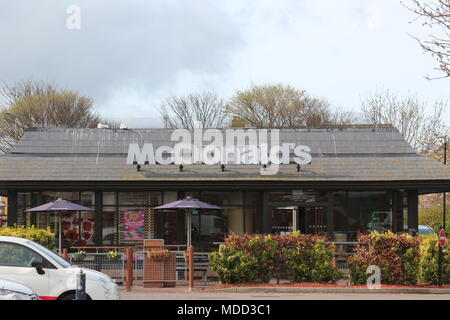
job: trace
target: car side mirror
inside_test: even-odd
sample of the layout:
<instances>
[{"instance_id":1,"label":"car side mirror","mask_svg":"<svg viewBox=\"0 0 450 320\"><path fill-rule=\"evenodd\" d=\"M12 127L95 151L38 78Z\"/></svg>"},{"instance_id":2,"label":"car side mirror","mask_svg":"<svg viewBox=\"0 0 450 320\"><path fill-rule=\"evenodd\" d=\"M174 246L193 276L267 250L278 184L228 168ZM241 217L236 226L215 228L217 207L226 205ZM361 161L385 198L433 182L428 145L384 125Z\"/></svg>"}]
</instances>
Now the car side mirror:
<instances>
[{"instance_id":1,"label":"car side mirror","mask_svg":"<svg viewBox=\"0 0 450 320\"><path fill-rule=\"evenodd\" d=\"M33 260L31 264L32 267L36 268L37 273L41 275L46 273L45 272L43 269L43 265L42 262L35 260Z\"/></svg>"}]
</instances>

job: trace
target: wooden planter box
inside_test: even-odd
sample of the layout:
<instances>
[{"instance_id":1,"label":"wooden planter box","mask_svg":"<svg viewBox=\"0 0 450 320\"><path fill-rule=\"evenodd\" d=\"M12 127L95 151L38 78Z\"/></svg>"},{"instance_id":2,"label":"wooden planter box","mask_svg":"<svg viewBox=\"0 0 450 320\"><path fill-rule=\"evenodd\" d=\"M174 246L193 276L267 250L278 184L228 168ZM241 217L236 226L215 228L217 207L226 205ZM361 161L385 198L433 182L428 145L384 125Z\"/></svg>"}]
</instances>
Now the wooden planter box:
<instances>
[{"instance_id":1,"label":"wooden planter box","mask_svg":"<svg viewBox=\"0 0 450 320\"><path fill-rule=\"evenodd\" d=\"M168 258L164 259L157 257L150 257L146 254L144 257L144 272L143 283L145 288L154 287L175 287L176 283L176 253L170 253ZM157 246L163 246L163 242L157 242L161 240L144 240L144 250L153 249L157 248Z\"/></svg>"}]
</instances>

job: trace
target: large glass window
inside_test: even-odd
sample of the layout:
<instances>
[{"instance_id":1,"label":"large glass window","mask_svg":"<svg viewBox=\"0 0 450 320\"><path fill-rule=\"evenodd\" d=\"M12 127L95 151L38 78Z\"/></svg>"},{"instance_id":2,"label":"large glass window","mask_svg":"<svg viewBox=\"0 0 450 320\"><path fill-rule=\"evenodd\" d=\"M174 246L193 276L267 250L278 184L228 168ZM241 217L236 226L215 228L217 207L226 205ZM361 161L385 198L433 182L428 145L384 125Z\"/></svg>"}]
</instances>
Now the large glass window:
<instances>
[{"instance_id":1,"label":"large glass window","mask_svg":"<svg viewBox=\"0 0 450 320\"><path fill-rule=\"evenodd\" d=\"M178 192L171 191L167 191L163 193L163 200L164 204L166 204L178 200L177 195L178 197Z\"/></svg>"},{"instance_id":2,"label":"large glass window","mask_svg":"<svg viewBox=\"0 0 450 320\"><path fill-rule=\"evenodd\" d=\"M102 218L103 230L102 243L111 245L114 244L131 244L140 243L145 239L155 237L155 228L152 208L161 205L163 201L163 192L103 192L103 205Z\"/></svg>"},{"instance_id":3,"label":"large glass window","mask_svg":"<svg viewBox=\"0 0 450 320\"><path fill-rule=\"evenodd\" d=\"M25 212L25 210L30 209L32 206L31 201L31 197L32 193L30 192L18 192L17 195L17 221L18 225L24 225L28 223L31 223L32 219L30 216L30 214Z\"/></svg>"},{"instance_id":4,"label":"large glass window","mask_svg":"<svg viewBox=\"0 0 450 320\"><path fill-rule=\"evenodd\" d=\"M62 235L62 241L64 246L94 244L95 238L95 215L94 211L78 212L36 212L28 213L24 211L32 206L38 206L55 200L59 198L94 209L95 203L95 193L91 191L77 192L79 191L69 192L45 191L44 192L28 193L20 193L20 202L21 206L19 211L23 212L24 224L27 226L34 226L38 228L45 228L49 227L51 231L55 233L57 238L59 235L59 215L61 215Z\"/></svg>"},{"instance_id":5,"label":"large glass window","mask_svg":"<svg viewBox=\"0 0 450 320\"><path fill-rule=\"evenodd\" d=\"M120 222L119 226L120 232L120 239L123 241L142 241L146 238L149 238L145 231L145 222L147 207L140 207L134 206L132 207L120 207L119 211L120 215Z\"/></svg>"},{"instance_id":6,"label":"large glass window","mask_svg":"<svg viewBox=\"0 0 450 320\"><path fill-rule=\"evenodd\" d=\"M291 208L277 208L272 210L272 228L271 233L284 235L289 234L293 231L293 209Z\"/></svg>"},{"instance_id":7,"label":"large glass window","mask_svg":"<svg viewBox=\"0 0 450 320\"><path fill-rule=\"evenodd\" d=\"M18 192L17 195L17 206L20 207L30 207L31 205L31 192Z\"/></svg>"},{"instance_id":8,"label":"large glass window","mask_svg":"<svg viewBox=\"0 0 450 320\"><path fill-rule=\"evenodd\" d=\"M350 231L356 233L364 233L374 231L382 232L382 233L392 229L392 192L349 192L348 195L349 213L348 222Z\"/></svg>"},{"instance_id":9,"label":"large glass window","mask_svg":"<svg viewBox=\"0 0 450 320\"><path fill-rule=\"evenodd\" d=\"M200 199L202 201L212 204L220 206L242 206L243 204L243 192L201 192Z\"/></svg>"},{"instance_id":10,"label":"large glass window","mask_svg":"<svg viewBox=\"0 0 450 320\"><path fill-rule=\"evenodd\" d=\"M202 201L222 207L222 210L195 210L192 219L192 240L195 250L206 251L217 249L218 245L223 242L226 236L232 233L237 234L250 234L258 232L261 216L260 196L258 192L250 192L236 191L232 192L216 191L209 191L195 192L186 191L178 196L188 196L196 198ZM166 244L186 244L186 228L187 230L185 215L181 210L165 211L156 211L156 230L155 237L164 239ZM163 192L164 203L168 203L177 199L176 192Z\"/></svg>"},{"instance_id":11,"label":"large glass window","mask_svg":"<svg viewBox=\"0 0 450 320\"><path fill-rule=\"evenodd\" d=\"M7 221L7 198L0 197L0 227L4 225L6 225Z\"/></svg>"},{"instance_id":12,"label":"large glass window","mask_svg":"<svg viewBox=\"0 0 450 320\"><path fill-rule=\"evenodd\" d=\"M185 243L186 235L185 233L186 227L184 223L184 215L181 211L177 210L167 210L163 211L157 211L155 215L156 215L156 219L155 238L160 239L164 239L165 244L172 245Z\"/></svg>"},{"instance_id":13,"label":"large glass window","mask_svg":"<svg viewBox=\"0 0 450 320\"><path fill-rule=\"evenodd\" d=\"M343 231L347 233L349 240L355 240L358 233L367 233L375 230L379 232L385 232L392 229L393 216L392 212L392 192L386 192L382 191L376 192L356 192L352 191L348 192L333 192L333 205L334 229L337 233Z\"/></svg>"},{"instance_id":14,"label":"large glass window","mask_svg":"<svg viewBox=\"0 0 450 320\"><path fill-rule=\"evenodd\" d=\"M64 212L62 215L62 230L64 243L69 246L74 245L79 245L94 244L95 240L95 213L90 211L84 211L80 212ZM50 215L51 221L51 226L57 230L58 221L57 220L56 213L55 216Z\"/></svg>"},{"instance_id":15,"label":"large glass window","mask_svg":"<svg viewBox=\"0 0 450 320\"><path fill-rule=\"evenodd\" d=\"M260 212L257 207L246 207L244 212L245 221L244 230L246 234L254 234L259 232L259 225L260 217L259 212Z\"/></svg>"},{"instance_id":16,"label":"large glass window","mask_svg":"<svg viewBox=\"0 0 450 320\"><path fill-rule=\"evenodd\" d=\"M70 201L75 203L80 204L80 192L61 192L49 191L45 191L37 194L37 199L38 205L47 203L55 200L59 198ZM92 192L91 192L92 195L94 193Z\"/></svg>"},{"instance_id":17,"label":"large glass window","mask_svg":"<svg viewBox=\"0 0 450 320\"><path fill-rule=\"evenodd\" d=\"M135 206L145 206L148 204L149 200L149 196L147 192L119 192L119 205L122 206L134 205Z\"/></svg>"},{"instance_id":18,"label":"large glass window","mask_svg":"<svg viewBox=\"0 0 450 320\"><path fill-rule=\"evenodd\" d=\"M116 216L117 212L115 207L103 207L102 218L102 244L107 245L112 245L116 243L117 241L117 231Z\"/></svg>"},{"instance_id":19,"label":"large glass window","mask_svg":"<svg viewBox=\"0 0 450 320\"><path fill-rule=\"evenodd\" d=\"M269 202L278 203L290 202L301 203L309 203L326 202L328 201L327 192L325 191L309 189L299 189L295 190L272 192L268 192L268 198Z\"/></svg>"},{"instance_id":20,"label":"large glass window","mask_svg":"<svg viewBox=\"0 0 450 320\"><path fill-rule=\"evenodd\" d=\"M229 231L230 216L231 212L225 212L218 210L204 210L200 213L192 215L192 242L195 250L202 251L209 251L218 246L224 239ZM237 228L237 223L235 224Z\"/></svg>"},{"instance_id":21,"label":"large glass window","mask_svg":"<svg viewBox=\"0 0 450 320\"><path fill-rule=\"evenodd\" d=\"M292 202L292 192L290 191L285 191L281 192L269 192L268 194L268 198L269 202Z\"/></svg>"},{"instance_id":22,"label":"large glass window","mask_svg":"<svg viewBox=\"0 0 450 320\"><path fill-rule=\"evenodd\" d=\"M106 206L112 205L113 206L117 205L117 193L115 192L103 192L103 205Z\"/></svg>"},{"instance_id":23,"label":"large glass window","mask_svg":"<svg viewBox=\"0 0 450 320\"><path fill-rule=\"evenodd\" d=\"M333 207L334 229L335 232L348 232L348 225L347 202L347 195L345 191L341 192L333 192Z\"/></svg>"},{"instance_id":24,"label":"large glass window","mask_svg":"<svg viewBox=\"0 0 450 320\"><path fill-rule=\"evenodd\" d=\"M404 190L401 194L402 200L402 210L401 208L402 214L402 219L401 226L403 231L408 231L408 193L405 191Z\"/></svg>"}]
</instances>

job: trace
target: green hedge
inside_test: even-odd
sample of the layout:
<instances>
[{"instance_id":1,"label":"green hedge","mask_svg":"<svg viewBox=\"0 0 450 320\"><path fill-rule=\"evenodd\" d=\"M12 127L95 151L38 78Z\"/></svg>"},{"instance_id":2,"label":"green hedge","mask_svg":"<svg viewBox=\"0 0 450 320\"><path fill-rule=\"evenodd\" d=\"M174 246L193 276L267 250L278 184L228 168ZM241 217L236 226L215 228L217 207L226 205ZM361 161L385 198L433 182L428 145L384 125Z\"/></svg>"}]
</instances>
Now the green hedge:
<instances>
[{"instance_id":1,"label":"green hedge","mask_svg":"<svg viewBox=\"0 0 450 320\"><path fill-rule=\"evenodd\" d=\"M350 276L353 283L358 284L365 284L369 275L365 273L369 265L376 265L380 267L381 271L381 283L388 284L408 285L425 284L438 284L438 244L437 235L433 235L413 237L406 234L394 234L389 232L384 234L374 232L368 235L360 235L357 241L368 242L369 246L360 246L355 250L355 254L349 257L349 264ZM450 282L450 240L448 238L443 253L443 282L449 284Z\"/></svg>"},{"instance_id":2,"label":"green hedge","mask_svg":"<svg viewBox=\"0 0 450 320\"><path fill-rule=\"evenodd\" d=\"M28 228L26 227L0 227L0 236L11 236L25 238L36 242L52 250L55 246L55 234L51 232L49 228L43 229L36 228L33 226Z\"/></svg>"},{"instance_id":3,"label":"green hedge","mask_svg":"<svg viewBox=\"0 0 450 320\"><path fill-rule=\"evenodd\" d=\"M220 247L218 251L212 253L211 260L211 267L219 276L222 283L264 283L269 281L273 278L287 277L294 282L323 282L336 281L340 274L333 266L333 245L324 243L325 239L318 236L302 235L298 233L289 236L273 235L246 235L242 236L230 235Z\"/></svg>"},{"instance_id":4,"label":"green hedge","mask_svg":"<svg viewBox=\"0 0 450 320\"><path fill-rule=\"evenodd\" d=\"M424 209L419 212L419 224L423 225L427 224L428 225L434 229L436 233L438 233L440 228L439 228L442 224L442 218L443 210L441 206L435 206L433 207L428 209ZM447 220L446 225L446 230L450 230L450 220Z\"/></svg>"},{"instance_id":5,"label":"green hedge","mask_svg":"<svg viewBox=\"0 0 450 320\"><path fill-rule=\"evenodd\" d=\"M439 247L438 240L436 235L430 235L428 236L422 237L422 242L420 248L420 265L419 276L422 283L434 284L438 284L438 253ZM445 284L450 284L450 240L446 239L446 244L443 249L443 262L442 271L443 276L442 279Z\"/></svg>"}]
</instances>

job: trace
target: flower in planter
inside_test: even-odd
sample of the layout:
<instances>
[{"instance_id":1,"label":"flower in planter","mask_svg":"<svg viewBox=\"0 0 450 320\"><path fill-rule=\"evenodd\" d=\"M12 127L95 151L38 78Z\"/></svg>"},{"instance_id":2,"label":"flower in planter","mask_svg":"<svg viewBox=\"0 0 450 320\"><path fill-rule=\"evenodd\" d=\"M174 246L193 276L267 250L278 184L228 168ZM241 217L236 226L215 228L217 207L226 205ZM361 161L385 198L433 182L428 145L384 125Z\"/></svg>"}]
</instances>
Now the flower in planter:
<instances>
[{"instance_id":1,"label":"flower in planter","mask_svg":"<svg viewBox=\"0 0 450 320\"><path fill-rule=\"evenodd\" d=\"M84 259L86 256L86 252L82 250L79 251L74 253L73 256L76 261L80 261L84 260Z\"/></svg>"},{"instance_id":2,"label":"flower in planter","mask_svg":"<svg viewBox=\"0 0 450 320\"><path fill-rule=\"evenodd\" d=\"M170 252L166 249L152 249L147 252L147 257L151 260L159 261L163 261L169 259L170 255Z\"/></svg>"},{"instance_id":3,"label":"flower in planter","mask_svg":"<svg viewBox=\"0 0 450 320\"><path fill-rule=\"evenodd\" d=\"M107 256L109 260L119 260L121 258L121 254L117 251L112 250L107 253Z\"/></svg>"}]
</instances>

